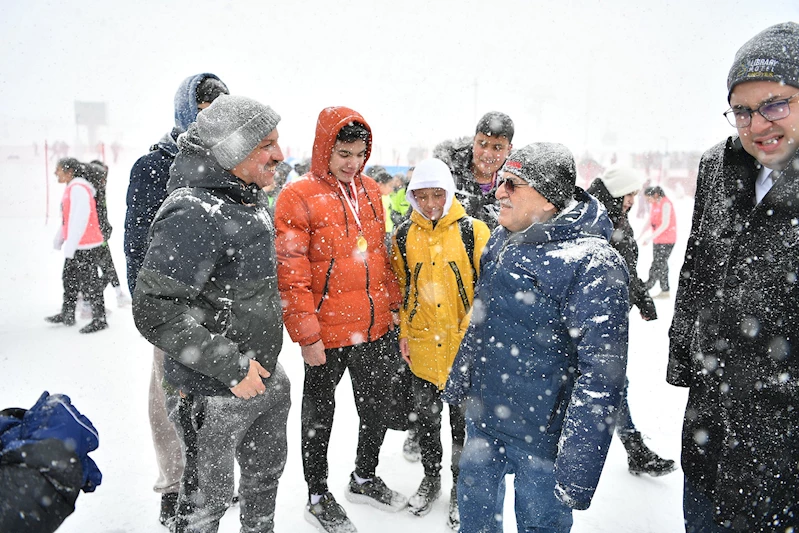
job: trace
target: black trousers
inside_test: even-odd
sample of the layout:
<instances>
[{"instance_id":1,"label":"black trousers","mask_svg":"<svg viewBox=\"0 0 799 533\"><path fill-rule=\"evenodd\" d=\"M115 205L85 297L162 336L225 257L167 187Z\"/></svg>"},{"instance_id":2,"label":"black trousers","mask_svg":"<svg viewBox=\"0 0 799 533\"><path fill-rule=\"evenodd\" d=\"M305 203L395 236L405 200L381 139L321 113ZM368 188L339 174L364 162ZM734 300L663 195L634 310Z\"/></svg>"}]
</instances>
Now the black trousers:
<instances>
[{"instance_id":1,"label":"black trousers","mask_svg":"<svg viewBox=\"0 0 799 533\"><path fill-rule=\"evenodd\" d=\"M99 260L98 264L103 276L103 287L109 283L115 288L120 286L120 281L116 270L114 264L108 243L106 242L101 246L99 248Z\"/></svg>"},{"instance_id":2,"label":"black trousers","mask_svg":"<svg viewBox=\"0 0 799 533\"><path fill-rule=\"evenodd\" d=\"M417 426L421 451L421 460L426 476L436 476L440 475L443 452L441 440L442 413L443 403L440 398L441 392L436 385L413 375L412 380L415 408L418 417ZM449 416L452 440L451 469L454 483L456 486L459 473L459 462L465 438L465 415L462 407L449 405Z\"/></svg>"},{"instance_id":3,"label":"black trousers","mask_svg":"<svg viewBox=\"0 0 799 533\"><path fill-rule=\"evenodd\" d=\"M335 391L345 370L349 369L359 420L359 433L354 473L363 478L373 478L378 464L379 453L387 430L385 412L390 402L390 377L395 365L391 358L400 357L396 342L396 336L389 333L374 341L340 348L325 349L326 363L319 366L305 365L305 374L301 418L303 470L310 494L324 494L328 489L328 449L335 409Z\"/></svg>"},{"instance_id":4,"label":"black trousers","mask_svg":"<svg viewBox=\"0 0 799 533\"><path fill-rule=\"evenodd\" d=\"M90 305L94 319L106 320L103 291L105 284L98 271L98 266L102 246L87 250L76 250L74 257L70 259L65 259L62 276L64 295L63 294L62 312L63 316L74 316L77 300L77 293L81 292Z\"/></svg>"},{"instance_id":5,"label":"black trousers","mask_svg":"<svg viewBox=\"0 0 799 533\"><path fill-rule=\"evenodd\" d=\"M655 243L653 246L653 260L649 272L649 278L645 285L647 289L652 289L658 281L662 291L669 291L669 272L668 261L675 244L659 244Z\"/></svg>"}]
</instances>

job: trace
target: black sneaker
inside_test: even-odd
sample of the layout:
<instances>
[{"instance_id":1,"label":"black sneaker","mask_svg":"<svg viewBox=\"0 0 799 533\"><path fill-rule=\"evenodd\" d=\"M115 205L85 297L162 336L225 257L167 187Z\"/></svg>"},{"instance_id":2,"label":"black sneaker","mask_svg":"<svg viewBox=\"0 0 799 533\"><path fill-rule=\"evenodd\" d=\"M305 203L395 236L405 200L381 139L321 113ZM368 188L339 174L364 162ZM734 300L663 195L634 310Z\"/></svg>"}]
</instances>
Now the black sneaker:
<instances>
[{"instance_id":1,"label":"black sneaker","mask_svg":"<svg viewBox=\"0 0 799 533\"><path fill-rule=\"evenodd\" d=\"M439 476L429 476L425 475L420 485L415 494L410 497L408 501L408 511L417 516L423 516L429 513L432 509L433 504L439 497L441 493L441 481Z\"/></svg>"},{"instance_id":2,"label":"black sneaker","mask_svg":"<svg viewBox=\"0 0 799 533\"><path fill-rule=\"evenodd\" d=\"M57 324L61 323L67 326L71 326L75 324L75 320L74 313L71 315L65 315L64 313L60 313L55 315L44 318L48 322Z\"/></svg>"},{"instance_id":3,"label":"black sneaker","mask_svg":"<svg viewBox=\"0 0 799 533\"><path fill-rule=\"evenodd\" d=\"M352 473L349 485L346 495L347 500L356 503L363 503L388 512L396 512L406 507L408 502L407 498L400 494L388 488L380 478L376 476L363 484L359 484Z\"/></svg>"},{"instance_id":4,"label":"black sneaker","mask_svg":"<svg viewBox=\"0 0 799 533\"><path fill-rule=\"evenodd\" d=\"M96 332L107 328L109 326L105 320L98 319L94 319L87 325L79 330L80 333L84 334Z\"/></svg>"},{"instance_id":5,"label":"black sneaker","mask_svg":"<svg viewBox=\"0 0 799 533\"><path fill-rule=\"evenodd\" d=\"M357 533L357 530L347 516L345 511L335 500L333 496L330 492L326 492L322 497L318 503L312 505L309 501L306 506L304 516L306 521L314 526L320 531L328 533Z\"/></svg>"},{"instance_id":6,"label":"black sneaker","mask_svg":"<svg viewBox=\"0 0 799 533\"><path fill-rule=\"evenodd\" d=\"M418 434L414 429L408 430L406 438L403 444L403 455L406 460L410 462L419 462L421 458L421 451Z\"/></svg>"},{"instance_id":7,"label":"black sneaker","mask_svg":"<svg viewBox=\"0 0 799 533\"><path fill-rule=\"evenodd\" d=\"M458 531L460 527L460 520L458 503L457 496L457 480L451 490L447 523L447 526L454 531Z\"/></svg>"},{"instance_id":8,"label":"black sneaker","mask_svg":"<svg viewBox=\"0 0 799 533\"><path fill-rule=\"evenodd\" d=\"M178 493L163 493L161 497L161 506L159 518L159 522L166 527L170 527L171 523L174 522L177 508Z\"/></svg>"}]
</instances>

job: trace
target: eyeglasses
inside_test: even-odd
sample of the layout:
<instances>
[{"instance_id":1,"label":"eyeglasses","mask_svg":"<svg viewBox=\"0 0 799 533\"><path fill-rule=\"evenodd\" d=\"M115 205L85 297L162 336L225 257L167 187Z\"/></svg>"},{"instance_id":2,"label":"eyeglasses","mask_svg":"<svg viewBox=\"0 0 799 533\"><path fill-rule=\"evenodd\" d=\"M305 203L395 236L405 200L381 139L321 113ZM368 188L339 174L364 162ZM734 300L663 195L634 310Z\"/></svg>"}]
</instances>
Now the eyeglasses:
<instances>
[{"instance_id":1,"label":"eyeglasses","mask_svg":"<svg viewBox=\"0 0 799 533\"><path fill-rule=\"evenodd\" d=\"M799 96L799 92L790 97L762 104L758 109L752 109L745 107L734 107L725 112L724 115L732 126L738 128L744 128L750 126L752 117L755 112L759 113L764 119L770 122L786 118L790 115L790 101Z\"/></svg>"},{"instance_id":2,"label":"eyeglasses","mask_svg":"<svg viewBox=\"0 0 799 533\"><path fill-rule=\"evenodd\" d=\"M509 178L501 178L498 182L497 187L498 188L504 185L506 189L509 194L513 194L517 187L529 187L530 185L523 181L517 182Z\"/></svg>"}]
</instances>

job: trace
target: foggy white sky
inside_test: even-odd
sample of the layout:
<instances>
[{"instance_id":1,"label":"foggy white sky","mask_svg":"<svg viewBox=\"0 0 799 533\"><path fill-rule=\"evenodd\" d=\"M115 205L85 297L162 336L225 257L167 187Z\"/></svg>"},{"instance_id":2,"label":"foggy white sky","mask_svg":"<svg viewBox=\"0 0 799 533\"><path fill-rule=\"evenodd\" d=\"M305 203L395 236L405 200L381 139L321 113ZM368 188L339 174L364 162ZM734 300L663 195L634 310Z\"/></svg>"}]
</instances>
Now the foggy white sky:
<instances>
[{"instance_id":1,"label":"foggy white sky","mask_svg":"<svg viewBox=\"0 0 799 533\"><path fill-rule=\"evenodd\" d=\"M438 2L426 0L276 1L182 1L140 0L136 2L4 0L0 31L0 144L20 144L75 137L74 101L107 101L110 124L101 137L142 152L173 125L173 95L182 78L205 70L218 74L233 91L269 104L281 114L281 144L295 155L310 151L317 113L328 105L347 105L363 113L376 135L372 163L393 164L395 149L402 159L413 144L429 147L444 139L473 133L477 117L494 108L509 113L516 123L516 147L535 141L563 141L577 156L587 150L595 154L641 150L704 150L733 131L720 114L726 109L726 77L736 50L753 35L771 24L799 19L799 1L682 0L663 2L576 0L543 1L513 0Z\"/></svg>"}]
</instances>

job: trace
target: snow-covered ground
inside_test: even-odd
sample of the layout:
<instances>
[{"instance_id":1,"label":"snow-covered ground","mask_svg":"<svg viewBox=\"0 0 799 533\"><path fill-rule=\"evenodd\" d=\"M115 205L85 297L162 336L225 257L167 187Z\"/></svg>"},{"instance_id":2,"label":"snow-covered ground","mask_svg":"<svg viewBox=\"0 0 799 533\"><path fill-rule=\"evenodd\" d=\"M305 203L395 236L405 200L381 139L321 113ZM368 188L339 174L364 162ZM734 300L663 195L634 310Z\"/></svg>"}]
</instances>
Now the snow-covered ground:
<instances>
[{"instance_id":1,"label":"snow-covered ground","mask_svg":"<svg viewBox=\"0 0 799 533\"><path fill-rule=\"evenodd\" d=\"M46 324L43 318L60 310L62 254L51 248L59 217L58 206L63 189L52 175L45 177L44 161L23 158L0 161L0 187L5 193L0 203L0 296L0 407L30 407L43 390L68 394L76 406L92 420L100 434L100 448L91 454L103 472L103 483L95 493L80 495L75 513L66 520L59 533L135 533L167 531L158 524L159 496L151 490L157 474L147 415L147 393L153 350L136 331L129 308L117 308L112 290L106 292L110 329L90 335L79 335L77 329L87 322L80 319L76 328ZM674 533L682 529L681 493L682 475L680 471L661 478L635 477L627 473L625 452L619 440L615 438L591 509L575 513L574 533ZM666 385L667 331L671 320L673 300L656 300L660 319L646 324L634 310L631 322L631 346L628 371L630 382L629 401L634 421L655 451L673 460L679 458L681 422L687 391ZM330 487L360 532L404 533L413 528L444 533L450 480L448 463L443 466L444 494L430 514L419 519L405 512L389 515L370 507L351 504L344 499L345 486L354 462L358 422L347 376L338 390L337 414L330 449ZM289 455L278 493L276 531L280 533L314 531L303 519L306 491L300 458L299 425L303 368L299 350L287 337L280 359L292 382L292 409L289 416ZM408 464L400 453L404 434L390 430L382 450L378 473L392 489L411 495L423 476L421 464ZM110 242L120 277L126 273L122 247L125 200L129 169L134 159L133 154L110 167L108 201L114 234ZM677 200L680 240L670 261L673 296L690 220L691 199ZM223 520L220 532L238 532L238 508L231 508ZM505 531L515 531L511 489L506 502ZM642 247L640 267L645 279L651 257L651 247ZM45 224L46 179L50 180L49 222ZM634 228L639 229L644 221L633 219Z\"/></svg>"}]
</instances>

